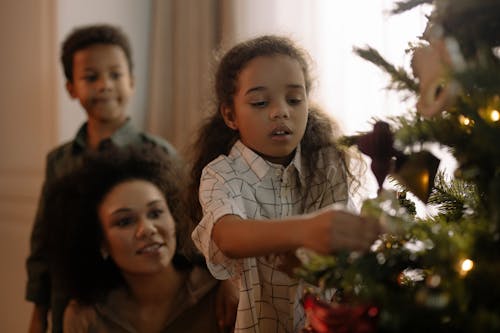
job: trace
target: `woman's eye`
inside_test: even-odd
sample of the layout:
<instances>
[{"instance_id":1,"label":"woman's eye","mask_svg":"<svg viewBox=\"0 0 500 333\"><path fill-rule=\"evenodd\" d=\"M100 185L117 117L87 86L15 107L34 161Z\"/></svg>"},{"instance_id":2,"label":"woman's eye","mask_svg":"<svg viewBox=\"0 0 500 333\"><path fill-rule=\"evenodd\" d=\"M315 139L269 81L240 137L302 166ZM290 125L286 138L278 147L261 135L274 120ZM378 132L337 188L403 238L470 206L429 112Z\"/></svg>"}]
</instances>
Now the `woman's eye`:
<instances>
[{"instance_id":1,"label":"woman's eye","mask_svg":"<svg viewBox=\"0 0 500 333\"><path fill-rule=\"evenodd\" d=\"M130 225L134 223L134 219L131 217L124 217L117 219L114 223L114 225L120 227L125 227Z\"/></svg>"},{"instance_id":2,"label":"woman's eye","mask_svg":"<svg viewBox=\"0 0 500 333\"><path fill-rule=\"evenodd\" d=\"M262 108L268 105L268 102L266 101L257 101L255 102L251 102L250 104L254 107L258 108Z\"/></svg>"},{"instance_id":3,"label":"woman's eye","mask_svg":"<svg viewBox=\"0 0 500 333\"><path fill-rule=\"evenodd\" d=\"M164 211L161 209L153 209L155 210L151 210L148 214L148 217L152 219L156 219L160 217L163 213Z\"/></svg>"}]
</instances>

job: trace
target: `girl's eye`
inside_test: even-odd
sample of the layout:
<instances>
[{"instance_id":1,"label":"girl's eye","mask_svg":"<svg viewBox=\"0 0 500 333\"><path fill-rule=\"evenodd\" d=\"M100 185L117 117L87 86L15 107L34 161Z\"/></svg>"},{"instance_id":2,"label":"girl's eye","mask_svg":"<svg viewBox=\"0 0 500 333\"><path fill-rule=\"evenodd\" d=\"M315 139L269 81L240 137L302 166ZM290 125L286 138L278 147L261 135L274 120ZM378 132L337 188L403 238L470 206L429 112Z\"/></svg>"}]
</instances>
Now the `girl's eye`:
<instances>
[{"instance_id":1,"label":"girl's eye","mask_svg":"<svg viewBox=\"0 0 500 333\"><path fill-rule=\"evenodd\" d=\"M266 107L268 104L268 102L266 101L258 101L256 102L252 102L249 104L253 107L260 108Z\"/></svg>"},{"instance_id":2,"label":"girl's eye","mask_svg":"<svg viewBox=\"0 0 500 333\"><path fill-rule=\"evenodd\" d=\"M298 98L289 98L288 101L289 104L292 105L297 105L301 103L302 101L302 99Z\"/></svg>"},{"instance_id":3,"label":"girl's eye","mask_svg":"<svg viewBox=\"0 0 500 333\"><path fill-rule=\"evenodd\" d=\"M153 219L157 219L163 215L164 211L161 209L154 209L148 212L148 218Z\"/></svg>"}]
</instances>

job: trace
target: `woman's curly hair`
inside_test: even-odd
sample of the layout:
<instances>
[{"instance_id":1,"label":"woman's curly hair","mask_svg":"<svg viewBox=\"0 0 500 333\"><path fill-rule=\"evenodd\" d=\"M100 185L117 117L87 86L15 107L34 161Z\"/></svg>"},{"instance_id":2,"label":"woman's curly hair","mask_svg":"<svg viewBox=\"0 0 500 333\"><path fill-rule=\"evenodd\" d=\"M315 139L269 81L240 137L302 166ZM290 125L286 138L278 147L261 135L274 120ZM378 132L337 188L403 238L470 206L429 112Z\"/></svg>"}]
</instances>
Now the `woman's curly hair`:
<instances>
[{"instance_id":1,"label":"woman's curly hair","mask_svg":"<svg viewBox=\"0 0 500 333\"><path fill-rule=\"evenodd\" d=\"M173 262L176 268L184 270L200 260L190 237L191 226L182 194L185 178L179 161L176 157L169 155L162 147L153 144L138 147L120 148L110 147L100 152L87 153L78 167L68 174L48 185L47 198L48 205L44 213L49 224L48 234L43 237L48 242L49 256L52 271L59 276L63 288L69 296L83 303L91 304L105 297L110 290L124 283L120 270L111 258L103 259L100 252L104 235L98 215L98 209L103 199L115 186L130 180L144 180L153 184L163 193L176 224L177 247Z\"/></svg>"}]
</instances>

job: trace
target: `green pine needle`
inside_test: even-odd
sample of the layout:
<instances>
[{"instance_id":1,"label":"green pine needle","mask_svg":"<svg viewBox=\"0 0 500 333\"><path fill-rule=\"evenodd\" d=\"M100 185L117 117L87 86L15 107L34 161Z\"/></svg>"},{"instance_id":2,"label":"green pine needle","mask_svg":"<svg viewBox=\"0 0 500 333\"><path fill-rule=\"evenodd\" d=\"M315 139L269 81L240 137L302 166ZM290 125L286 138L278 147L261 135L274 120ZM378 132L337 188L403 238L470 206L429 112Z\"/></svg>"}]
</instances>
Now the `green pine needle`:
<instances>
[{"instance_id":1,"label":"green pine needle","mask_svg":"<svg viewBox=\"0 0 500 333\"><path fill-rule=\"evenodd\" d=\"M391 64L382 57L379 52L370 46L366 46L365 48L354 47L353 51L362 58L374 64L389 74L391 78L391 82L388 88L400 91L408 91L414 93L418 92L418 83L410 77L410 75L401 67L396 68L395 66Z\"/></svg>"}]
</instances>

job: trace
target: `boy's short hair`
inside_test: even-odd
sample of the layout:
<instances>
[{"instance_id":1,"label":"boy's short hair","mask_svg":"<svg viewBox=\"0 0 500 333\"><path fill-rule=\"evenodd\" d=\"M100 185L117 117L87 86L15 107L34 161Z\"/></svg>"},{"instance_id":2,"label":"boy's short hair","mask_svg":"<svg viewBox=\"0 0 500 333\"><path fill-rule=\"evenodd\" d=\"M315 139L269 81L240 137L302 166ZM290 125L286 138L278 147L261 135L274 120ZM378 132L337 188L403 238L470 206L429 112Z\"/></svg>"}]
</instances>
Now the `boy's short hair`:
<instances>
[{"instance_id":1,"label":"boy's short hair","mask_svg":"<svg viewBox=\"0 0 500 333\"><path fill-rule=\"evenodd\" d=\"M66 78L69 82L73 82L73 57L76 52L96 44L107 44L119 46L124 52L126 56L130 73L132 73L133 66L131 46L128 38L120 28L106 24L101 24L97 25L92 25L77 27L67 36L62 45L61 52L61 60Z\"/></svg>"}]
</instances>

